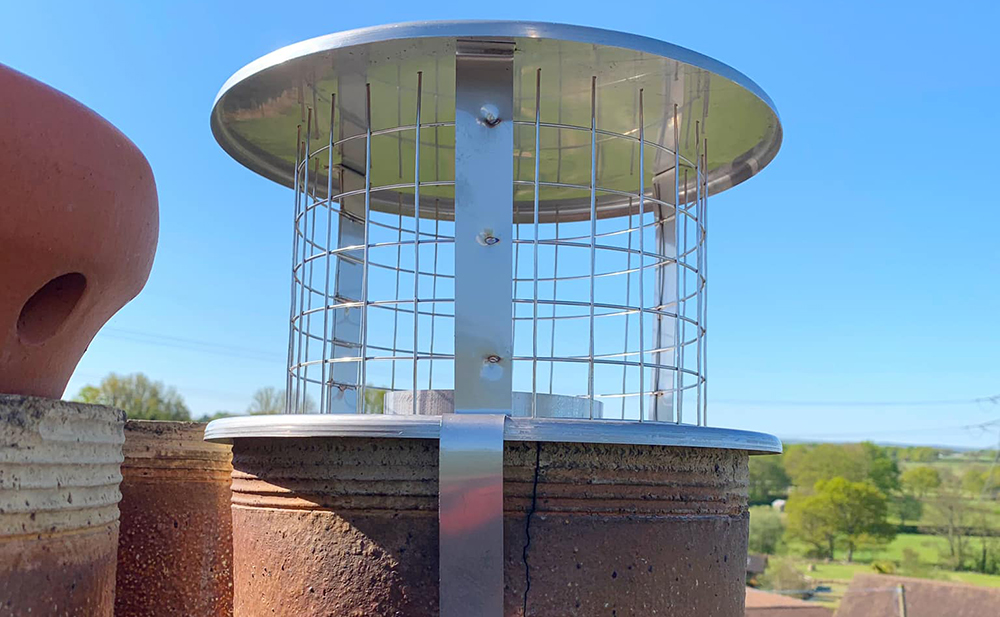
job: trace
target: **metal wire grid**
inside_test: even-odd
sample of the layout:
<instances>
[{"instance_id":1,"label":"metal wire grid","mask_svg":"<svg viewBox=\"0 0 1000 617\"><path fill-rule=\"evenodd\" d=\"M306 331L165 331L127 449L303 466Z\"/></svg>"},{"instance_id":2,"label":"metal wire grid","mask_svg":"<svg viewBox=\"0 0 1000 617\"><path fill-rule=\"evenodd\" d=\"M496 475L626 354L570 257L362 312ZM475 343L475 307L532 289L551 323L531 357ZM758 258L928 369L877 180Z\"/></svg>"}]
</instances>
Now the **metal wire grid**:
<instances>
[{"instance_id":1,"label":"metal wire grid","mask_svg":"<svg viewBox=\"0 0 1000 617\"><path fill-rule=\"evenodd\" d=\"M604 403L590 406L590 418L685 423L707 425L706 319L707 297L707 145L699 122L695 122L696 155L693 160L646 138L642 89L638 90L638 125L632 135L606 131L597 127L595 76L591 85L591 121L589 127L541 121L541 69L536 72L535 121L514 121L518 146L533 142L533 179L524 181L517 172L514 185L534 191L531 217L515 205L513 281L514 389L533 393L532 417L537 393L575 395ZM333 95L328 135L321 141L312 108L297 135L294 230L286 409L289 413L380 413L385 392L395 390L416 390L453 389L454 347L454 221L442 202L453 196L454 178L421 168L420 147L454 133L454 122L421 122L422 75L418 74L414 123L372 131L370 86L366 86L365 132L344 138ZM541 138L545 131L555 131L559 144L567 133L589 135L591 169L589 186L540 178ZM625 140L635 154L636 190L627 192L598 185L600 150L616 140ZM398 169L399 182L371 186L373 149L401 144L405 134L416 148L413 170ZM541 191L589 201L591 215L585 220L540 220ZM673 158L673 168L655 173L673 178L666 191L646 167L649 152ZM364 146L365 169L356 171L341 164L344 148ZM600 205L611 201L628 202L628 217L600 218ZM372 196L395 195L399 201L395 212L372 208ZM679 144L679 110L674 106L672 144ZM322 166L327 186L318 187Z\"/></svg>"}]
</instances>

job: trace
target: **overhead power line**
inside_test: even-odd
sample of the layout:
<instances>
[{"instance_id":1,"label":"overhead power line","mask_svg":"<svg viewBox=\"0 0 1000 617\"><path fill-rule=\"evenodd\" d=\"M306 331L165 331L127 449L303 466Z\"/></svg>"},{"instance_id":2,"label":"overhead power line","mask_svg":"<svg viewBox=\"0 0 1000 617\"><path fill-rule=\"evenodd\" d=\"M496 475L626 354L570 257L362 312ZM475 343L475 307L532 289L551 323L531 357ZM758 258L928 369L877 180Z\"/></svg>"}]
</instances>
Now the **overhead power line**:
<instances>
[{"instance_id":1,"label":"overhead power line","mask_svg":"<svg viewBox=\"0 0 1000 617\"><path fill-rule=\"evenodd\" d=\"M928 400L864 401L859 400L847 401L813 401L779 400L729 399L714 399L714 403L747 405L750 406L786 406L809 407L876 407L880 406L891 407L926 406L957 405L978 405L984 403L1000 404L1000 394L990 396L962 399Z\"/></svg>"},{"instance_id":2,"label":"overhead power line","mask_svg":"<svg viewBox=\"0 0 1000 617\"><path fill-rule=\"evenodd\" d=\"M177 348L265 362L283 362L286 358L281 354L262 350L215 343L161 334L111 327L102 330L102 334L110 338L156 346Z\"/></svg>"},{"instance_id":3,"label":"overhead power line","mask_svg":"<svg viewBox=\"0 0 1000 617\"><path fill-rule=\"evenodd\" d=\"M1000 429L1000 418L994 420L972 424L917 428L903 428L879 431L861 430L852 432L830 433L811 433L795 435L795 439L810 438L845 438L861 436L895 435L921 433L942 433L950 431L969 431L976 430L984 432Z\"/></svg>"}]
</instances>

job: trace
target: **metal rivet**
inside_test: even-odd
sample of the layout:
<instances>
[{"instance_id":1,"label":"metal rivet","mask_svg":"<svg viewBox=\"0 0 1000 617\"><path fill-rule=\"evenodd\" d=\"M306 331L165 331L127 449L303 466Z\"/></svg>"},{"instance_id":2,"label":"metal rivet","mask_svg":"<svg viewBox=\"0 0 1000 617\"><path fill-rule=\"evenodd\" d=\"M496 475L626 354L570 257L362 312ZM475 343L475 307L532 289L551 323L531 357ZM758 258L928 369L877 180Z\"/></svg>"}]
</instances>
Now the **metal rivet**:
<instances>
[{"instance_id":1,"label":"metal rivet","mask_svg":"<svg viewBox=\"0 0 1000 617\"><path fill-rule=\"evenodd\" d=\"M476 235L476 240L480 245L487 246L492 246L497 244L500 242L500 238L494 234L492 229L485 229Z\"/></svg>"},{"instance_id":2,"label":"metal rivet","mask_svg":"<svg viewBox=\"0 0 1000 617\"><path fill-rule=\"evenodd\" d=\"M486 361L491 364L497 364L501 361L501 357L497 355L493 354L486 357Z\"/></svg>"},{"instance_id":3,"label":"metal rivet","mask_svg":"<svg viewBox=\"0 0 1000 617\"><path fill-rule=\"evenodd\" d=\"M480 112L481 118L484 124L491 127L495 126L501 122L500 113L496 105L489 103L482 105Z\"/></svg>"}]
</instances>

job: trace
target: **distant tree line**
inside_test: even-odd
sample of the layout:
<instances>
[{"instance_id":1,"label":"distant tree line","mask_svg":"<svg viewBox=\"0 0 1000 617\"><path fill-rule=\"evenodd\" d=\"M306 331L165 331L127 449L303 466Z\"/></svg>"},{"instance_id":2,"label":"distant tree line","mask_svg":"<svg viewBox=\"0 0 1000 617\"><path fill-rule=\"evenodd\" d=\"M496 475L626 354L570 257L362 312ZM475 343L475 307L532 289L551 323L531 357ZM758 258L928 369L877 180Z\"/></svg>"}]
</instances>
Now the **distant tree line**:
<instances>
[{"instance_id":1,"label":"distant tree line","mask_svg":"<svg viewBox=\"0 0 1000 617\"><path fill-rule=\"evenodd\" d=\"M182 397L174 387L152 380L142 373L123 375L110 373L96 385L87 385L80 389L74 400L80 402L104 405L124 410L130 419L183 421L191 420L191 414ZM263 387L255 391L246 410L248 415L260 415L284 413L286 392L273 387ZM213 414L201 416L198 420L203 422L215 419L237 415L227 411L219 411ZM307 397L304 404L306 413L316 411L315 401Z\"/></svg>"},{"instance_id":2,"label":"distant tree line","mask_svg":"<svg viewBox=\"0 0 1000 617\"><path fill-rule=\"evenodd\" d=\"M943 537L948 553L941 556L941 565L957 570L1000 573L1000 514L994 502L1000 497L1000 472L991 465L961 465L961 476L948 470L951 465L934 464L943 457L955 458L955 452L928 447L885 447L868 442L851 444L791 444L781 456L751 457L749 473L750 524L750 549L755 552L778 554L794 543L809 556L830 559L840 556L851 562L859 549L877 551L885 547L900 529ZM769 505L777 499L786 499L783 513Z\"/></svg>"}]
</instances>

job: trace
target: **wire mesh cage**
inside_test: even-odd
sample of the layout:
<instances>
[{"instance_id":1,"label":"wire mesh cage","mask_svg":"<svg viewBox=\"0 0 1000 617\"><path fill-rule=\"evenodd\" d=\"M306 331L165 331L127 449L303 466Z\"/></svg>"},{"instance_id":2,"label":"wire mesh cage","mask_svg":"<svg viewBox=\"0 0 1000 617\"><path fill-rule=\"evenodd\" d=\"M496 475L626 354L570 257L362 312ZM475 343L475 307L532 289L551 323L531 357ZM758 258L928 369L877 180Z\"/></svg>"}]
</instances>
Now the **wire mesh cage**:
<instances>
[{"instance_id":1,"label":"wire mesh cage","mask_svg":"<svg viewBox=\"0 0 1000 617\"><path fill-rule=\"evenodd\" d=\"M697 119L683 131L695 145L694 160L644 135L644 90L634 92L638 107L636 126L628 134L600 128L596 76L592 81L592 117L589 125L541 121L541 69L535 69L535 92L521 93L520 108L535 118L516 120L514 238L503 239L484 233L482 243L514 242L513 281L513 291L514 389L533 394L527 412L534 412L537 393L583 397L602 404L587 417L683 422L685 405L692 423L705 422L706 198L702 169L708 145ZM366 84L364 132L345 136L334 95L331 100L332 121L322 126L311 106L297 135L300 157L296 164L294 256L287 407L298 412L383 412L386 392L447 390L454 388L454 166L423 167L419 149L454 143L454 121L423 122L423 75L417 73L413 114L404 125L376 128L372 121L370 84ZM590 152L589 182L579 183L571 172L565 179L558 164L541 166L548 143L561 151L568 144ZM653 170L671 160L672 191L664 196ZM629 167L616 173L632 179L632 188L610 181L608 167ZM375 172L373 164L393 157L398 164L388 174ZM677 108L672 117L675 141L682 132ZM353 149L362 165L351 165ZM543 198L551 206L540 212Z\"/></svg>"},{"instance_id":2,"label":"wire mesh cage","mask_svg":"<svg viewBox=\"0 0 1000 617\"><path fill-rule=\"evenodd\" d=\"M507 245L511 254L510 279L484 281L489 286L510 286L511 350L484 359L510 368L513 415L707 424L707 197L749 178L774 156L782 133L769 100L747 78L694 52L637 37L634 45L595 45L592 41L552 40L534 31L533 36L490 36L493 47L510 47L512 111L507 118L488 103L478 110L480 123L510 123L513 206L509 226L481 226L475 241L484 246ZM464 156L455 127L464 112L458 104L456 56L473 37L406 37L404 32L366 46L360 34L346 42L317 39L234 76L218 99L212 125L221 143L243 164L294 189L294 225L286 407L290 413L437 413L446 407L463 359L456 360L456 286L463 276L487 276L467 267L456 247L456 223L471 217L455 190ZM493 319L459 312L459 320Z\"/></svg>"}]
</instances>

